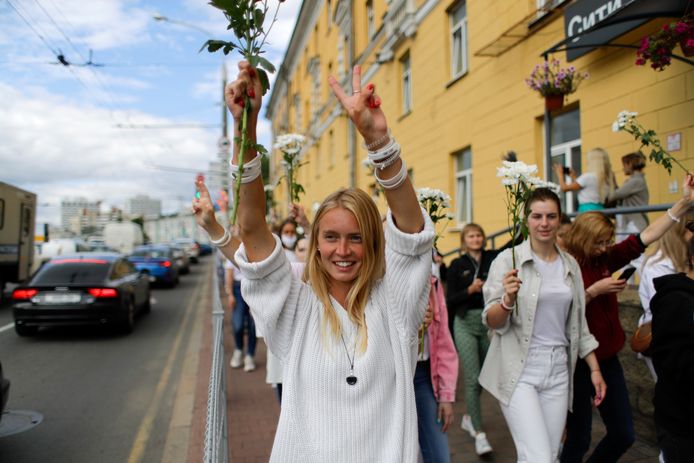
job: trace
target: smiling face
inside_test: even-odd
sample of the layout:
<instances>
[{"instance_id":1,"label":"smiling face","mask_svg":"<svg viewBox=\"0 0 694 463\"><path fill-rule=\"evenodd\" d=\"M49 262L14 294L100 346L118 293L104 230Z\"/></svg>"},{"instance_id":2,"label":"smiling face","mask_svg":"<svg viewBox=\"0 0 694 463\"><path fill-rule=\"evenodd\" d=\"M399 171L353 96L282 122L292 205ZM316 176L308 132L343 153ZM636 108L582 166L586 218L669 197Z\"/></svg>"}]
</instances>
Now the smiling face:
<instances>
[{"instance_id":1,"label":"smiling face","mask_svg":"<svg viewBox=\"0 0 694 463\"><path fill-rule=\"evenodd\" d=\"M560 212L555 201L551 200L539 200L532 203L529 208L529 212L527 220L529 234L532 241L538 244L554 244L556 240L556 236L560 221Z\"/></svg>"},{"instance_id":2,"label":"smiling face","mask_svg":"<svg viewBox=\"0 0 694 463\"><path fill-rule=\"evenodd\" d=\"M362 241L362 237L357 220L353 213L341 207L335 207L324 214L318 225L317 250L319 250L320 260L323 268L330 277L330 286L350 287L358 275L361 268L364 250Z\"/></svg>"}]
</instances>

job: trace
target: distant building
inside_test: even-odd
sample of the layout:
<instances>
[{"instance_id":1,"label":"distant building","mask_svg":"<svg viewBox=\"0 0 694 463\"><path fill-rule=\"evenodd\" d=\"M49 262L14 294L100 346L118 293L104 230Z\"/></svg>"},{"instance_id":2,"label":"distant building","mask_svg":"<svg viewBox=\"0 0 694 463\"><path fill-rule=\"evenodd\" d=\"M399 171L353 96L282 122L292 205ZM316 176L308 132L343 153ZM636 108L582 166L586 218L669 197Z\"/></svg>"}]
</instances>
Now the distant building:
<instances>
[{"instance_id":1,"label":"distant building","mask_svg":"<svg viewBox=\"0 0 694 463\"><path fill-rule=\"evenodd\" d=\"M161 200L150 197L146 195L137 195L137 196L127 199L125 205L125 212L131 216L141 216L147 219L155 219L161 215L162 208L162 204Z\"/></svg>"},{"instance_id":2,"label":"distant building","mask_svg":"<svg viewBox=\"0 0 694 463\"><path fill-rule=\"evenodd\" d=\"M61 228L66 231L70 231L76 234L81 234L82 217L93 217L99 215L100 205L100 201L89 201L87 198L81 197L75 198L64 198L61 202Z\"/></svg>"}]
</instances>

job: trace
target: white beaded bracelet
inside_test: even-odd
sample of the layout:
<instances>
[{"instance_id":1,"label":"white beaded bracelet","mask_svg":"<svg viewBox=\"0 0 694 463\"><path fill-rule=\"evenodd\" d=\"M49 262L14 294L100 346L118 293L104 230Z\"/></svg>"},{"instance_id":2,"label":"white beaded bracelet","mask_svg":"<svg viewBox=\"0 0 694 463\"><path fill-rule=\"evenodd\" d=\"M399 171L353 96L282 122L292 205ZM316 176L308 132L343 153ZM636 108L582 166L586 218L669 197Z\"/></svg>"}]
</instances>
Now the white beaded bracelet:
<instances>
[{"instance_id":1,"label":"white beaded bracelet","mask_svg":"<svg viewBox=\"0 0 694 463\"><path fill-rule=\"evenodd\" d=\"M667 209L666 214L667 212L668 217L674 222L679 223L681 222L681 219L676 217L672 214L671 209Z\"/></svg>"},{"instance_id":2,"label":"white beaded bracelet","mask_svg":"<svg viewBox=\"0 0 694 463\"><path fill-rule=\"evenodd\" d=\"M404 160L402 161L400 170L392 177L388 179L383 179L378 176L378 170L374 170L374 174L375 178L380 185L385 189L395 189L402 185L407 178L407 171Z\"/></svg>"},{"instance_id":3,"label":"white beaded bracelet","mask_svg":"<svg viewBox=\"0 0 694 463\"><path fill-rule=\"evenodd\" d=\"M210 239L210 244L216 247L223 247L227 245L231 240L232 236L228 229L225 228L223 236L219 239L218 240L214 240Z\"/></svg>"},{"instance_id":4,"label":"white beaded bracelet","mask_svg":"<svg viewBox=\"0 0 694 463\"><path fill-rule=\"evenodd\" d=\"M385 145L379 149L374 151L368 149L368 156L371 161L378 162L389 157L393 152L400 149L394 138L391 138L389 142Z\"/></svg>"},{"instance_id":5,"label":"white beaded bracelet","mask_svg":"<svg viewBox=\"0 0 694 463\"><path fill-rule=\"evenodd\" d=\"M262 167L261 156L257 155L254 159L245 163L243 167L244 170L241 179L241 183L245 184L253 181L261 175ZM231 160L229 161L230 167L230 174L235 181L238 177L239 168L238 165L233 164Z\"/></svg>"},{"instance_id":6,"label":"white beaded bracelet","mask_svg":"<svg viewBox=\"0 0 694 463\"><path fill-rule=\"evenodd\" d=\"M387 131L387 133L380 138L373 142L368 144L364 142L362 146L368 150L369 150L379 145L387 140L391 136L391 132L390 127Z\"/></svg>"}]
</instances>

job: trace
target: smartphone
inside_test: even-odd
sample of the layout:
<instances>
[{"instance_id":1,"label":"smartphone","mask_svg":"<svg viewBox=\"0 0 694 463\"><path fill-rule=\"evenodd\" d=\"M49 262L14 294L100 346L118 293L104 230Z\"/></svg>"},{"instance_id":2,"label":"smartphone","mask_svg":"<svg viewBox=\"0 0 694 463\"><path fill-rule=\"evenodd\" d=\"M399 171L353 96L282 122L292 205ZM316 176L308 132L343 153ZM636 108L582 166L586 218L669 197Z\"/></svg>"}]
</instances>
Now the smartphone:
<instances>
[{"instance_id":1,"label":"smartphone","mask_svg":"<svg viewBox=\"0 0 694 463\"><path fill-rule=\"evenodd\" d=\"M636 270L636 268L632 266L630 266L625 269L617 279L620 280L628 280L633 274Z\"/></svg>"},{"instance_id":2,"label":"smartphone","mask_svg":"<svg viewBox=\"0 0 694 463\"><path fill-rule=\"evenodd\" d=\"M564 166L563 167L563 171L564 175L570 175L571 170L570 167Z\"/></svg>"}]
</instances>

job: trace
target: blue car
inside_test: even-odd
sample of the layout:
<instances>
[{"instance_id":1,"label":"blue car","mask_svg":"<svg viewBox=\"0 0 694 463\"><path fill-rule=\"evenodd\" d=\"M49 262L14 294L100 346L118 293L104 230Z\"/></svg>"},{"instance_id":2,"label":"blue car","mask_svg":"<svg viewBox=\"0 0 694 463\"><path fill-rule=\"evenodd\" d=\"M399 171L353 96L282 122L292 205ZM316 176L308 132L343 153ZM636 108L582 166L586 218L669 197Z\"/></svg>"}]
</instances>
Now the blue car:
<instances>
[{"instance_id":1,"label":"blue car","mask_svg":"<svg viewBox=\"0 0 694 463\"><path fill-rule=\"evenodd\" d=\"M149 276L151 282L162 283L170 287L175 287L179 281L179 271L174 251L171 247L162 245L145 245L136 247L128 258L138 271Z\"/></svg>"}]
</instances>

